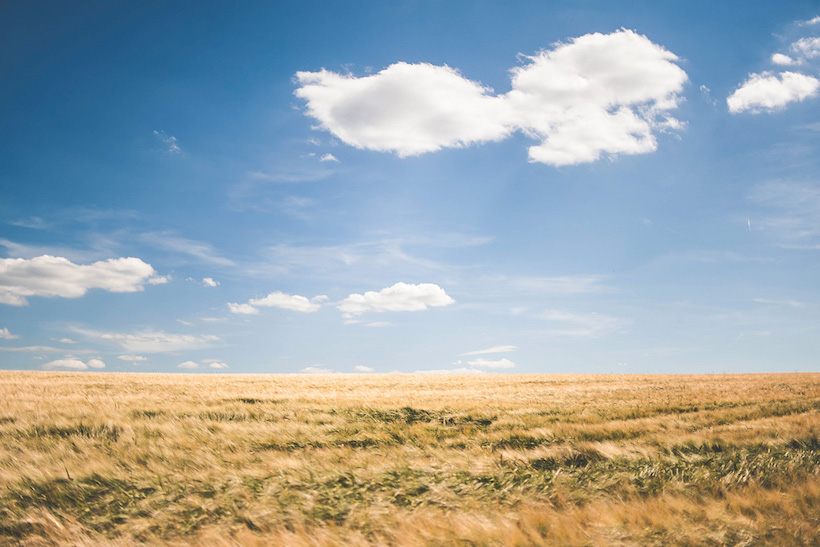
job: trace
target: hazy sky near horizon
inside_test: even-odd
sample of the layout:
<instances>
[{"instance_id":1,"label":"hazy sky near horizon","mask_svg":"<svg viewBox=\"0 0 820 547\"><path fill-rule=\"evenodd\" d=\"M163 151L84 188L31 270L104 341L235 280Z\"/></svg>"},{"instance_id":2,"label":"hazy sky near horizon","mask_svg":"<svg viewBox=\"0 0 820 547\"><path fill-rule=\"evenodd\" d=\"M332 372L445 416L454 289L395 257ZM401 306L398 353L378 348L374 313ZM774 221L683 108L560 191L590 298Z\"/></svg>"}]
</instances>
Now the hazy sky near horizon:
<instances>
[{"instance_id":1,"label":"hazy sky near horizon","mask_svg":"<svg viewBox=\"0 0 820 547\"><path fill-rule=\"evenodd\" d=\"M0 12L0 369L246 373L439 371L545 373L583 372L652 373L820 371L820 7L814 1L768 2L209 2L30 2L4 2Z\"/></svg>"}]
</instances>

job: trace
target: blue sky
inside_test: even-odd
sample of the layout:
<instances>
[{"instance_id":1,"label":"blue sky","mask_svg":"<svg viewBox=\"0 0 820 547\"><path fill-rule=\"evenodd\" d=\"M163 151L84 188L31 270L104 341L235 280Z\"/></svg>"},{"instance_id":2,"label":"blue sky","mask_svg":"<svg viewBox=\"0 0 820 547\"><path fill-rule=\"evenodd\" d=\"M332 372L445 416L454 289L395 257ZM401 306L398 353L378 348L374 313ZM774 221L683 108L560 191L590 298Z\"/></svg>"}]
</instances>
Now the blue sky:
<instances>
[{"instance_id":1,"label":"blue sky","mask_svg":"<svg viewBox=\"0 0 820 547\"><path fill-rule=\"evenodd\" d=\"M553 2L77 2L6 2L0 9L0 368L23 369L241 373L434 371L548 373L578 372L663 373L817 371L820 352L820 170L820 10L816 2Z\"/></svg>"}]
</instances>

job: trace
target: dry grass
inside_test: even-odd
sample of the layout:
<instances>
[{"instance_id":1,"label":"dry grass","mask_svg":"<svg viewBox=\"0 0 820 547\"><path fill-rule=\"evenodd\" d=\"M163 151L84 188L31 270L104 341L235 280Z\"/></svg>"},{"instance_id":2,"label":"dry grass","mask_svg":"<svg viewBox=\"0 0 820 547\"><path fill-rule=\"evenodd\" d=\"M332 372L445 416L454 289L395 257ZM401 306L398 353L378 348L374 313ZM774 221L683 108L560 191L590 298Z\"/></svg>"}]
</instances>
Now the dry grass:
<instances>
[{"instance_id":1,"label":"dry grass","mask_svg":"<svg viewBox=\"0 0 820 547\"><path fill-rule=\"evenodd\" d=\"M212 376L0 372L0 543L51 544L350 545L819 545L820 537L820 374L672 376L531 375L437 376L432 375Z\"/></svg>"}]
</instances>

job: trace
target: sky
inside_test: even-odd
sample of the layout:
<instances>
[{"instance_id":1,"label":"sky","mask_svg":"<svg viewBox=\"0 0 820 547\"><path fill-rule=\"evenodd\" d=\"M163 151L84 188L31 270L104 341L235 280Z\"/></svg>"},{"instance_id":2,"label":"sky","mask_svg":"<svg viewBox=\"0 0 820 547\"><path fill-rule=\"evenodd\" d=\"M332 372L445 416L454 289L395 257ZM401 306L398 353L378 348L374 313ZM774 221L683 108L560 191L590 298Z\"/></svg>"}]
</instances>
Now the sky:
<instances>
[{"instance_id":1,"label":"sky","mask_svg":"<svg viewBox=\"0 0 820 547\"><path fill-rule=\"evenodd\" d=\"M477 373L714 373L820 371L820 5L815 1L763 2L428 1L366 2L46 2L35 0L0 4L0 369L201 373L325 373L444 372Z\"/></svg>"}]
</instances>

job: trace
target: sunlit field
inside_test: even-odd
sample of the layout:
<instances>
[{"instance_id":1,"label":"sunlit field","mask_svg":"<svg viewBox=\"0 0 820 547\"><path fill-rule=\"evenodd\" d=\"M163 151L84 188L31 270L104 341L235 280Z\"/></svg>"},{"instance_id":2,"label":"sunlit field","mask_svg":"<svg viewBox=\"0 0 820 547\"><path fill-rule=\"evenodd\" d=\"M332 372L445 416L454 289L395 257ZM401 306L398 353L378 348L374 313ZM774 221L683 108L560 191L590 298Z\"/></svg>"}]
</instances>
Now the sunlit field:
<instances>
[{"instance_id":1,"label":"sunlit field","mask_svg":"<svg viewBox=\"0 0 820 547\"><path fill-rule=\"evenodd\" d=\"M0 372L0 544L47 545L57 544L338 545L820 545L820 374L661 376L597 375L179 375Z\"/></svg>"}]
</instances>

